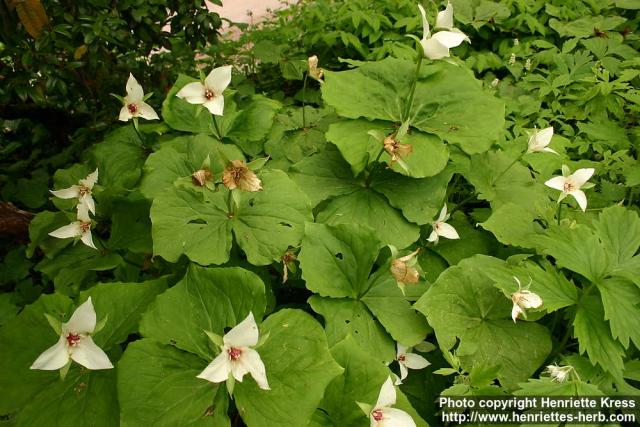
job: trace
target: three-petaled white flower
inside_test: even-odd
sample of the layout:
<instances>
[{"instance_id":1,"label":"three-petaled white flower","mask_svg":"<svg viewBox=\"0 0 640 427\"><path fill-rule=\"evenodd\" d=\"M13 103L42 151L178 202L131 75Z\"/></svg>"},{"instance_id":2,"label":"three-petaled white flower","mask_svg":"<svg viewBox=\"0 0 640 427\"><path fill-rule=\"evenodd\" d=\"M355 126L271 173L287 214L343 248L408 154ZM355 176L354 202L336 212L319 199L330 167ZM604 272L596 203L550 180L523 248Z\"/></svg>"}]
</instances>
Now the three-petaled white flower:
<instances>
[{"instance_id":1,"label":"three-petaled white flower","mask_svg":"<svg viewBox=\"0 0 640 427\"><path fill-rule=\"evenodd\" d=\"M94 249L97 249L93 242L91 231L92 220L89 216L88 208L86 204L79 204L77 207L77 220L65 226L59 228L47 234L53 237L64 239L64 238L79 237L84 244Z\"/></svg>"},{"instance_id":2,"label":"three-petaled white flower","mask_svg":"<svg viewBox=\"0 0 640 427\"><path fill-rule=\"evenodd\" d=\"M540 296L532 292L527 289L523 289L520 280L514 276L514 278L518 285L518 290L511 295L511 299L513 304L511 316L515 323L521 313L526 319L526 309L542 307L543 302Z\"/></svg>"},{"instance_id":3,"label":"three-petaled white flower","mask_svg":"<svg viewBox=\"0 0 640 427\"><path fill-rule=\"evenodd\" d=\"M127 121L133 118L141 117L148 120L156 120L160 118L150 105L145 102L145 97L143 89L132 74L130 73L126 86L127 95L123 99L123 106L120 111L119 118L120 121Z\"/></svg>"},{"instance_id":4,"label":"three-petaled white flower","mask_svg":"<svg viewBox=\"0 0 640 427\"><path fill-rule=\"evenodd\" d=\"M98 179L98 168L93 173L89 174L86 178L79 180L78 184L65 189L57 190L49 190L55 196L64 199L68 199L77 198L80 205L84 205L91 213L95 214L95 203L92 196L92 190Z\"/></svg>"},{"instance_id":5,"label":"three-petaled white flower","mask_svg":"<svg viewBox=\"0 0 640 427\"><path fill-rule=\"evenodd\" d=\"M453 6L449 2L445 9L437 14L435 29L436 28L446 29L443 31L439 31L432 35L429 26L424 8L418 3L418 7L422 16L423 30L423 37L420 42L424 52L424 56L433 60L449 57L449 49L458 46L464 41L470 41L468 37L458 29L453 27Z\"/></svg>"},{"instance_id":6,"label":"three-petaled white flower","mask_svg":"<svg viewBox=\"0 0 640 427\"><path fill-rule=\"evenodd\" d=\"M447 207L445 203L438 217L432 224L433 229L430 235L427 240L433 243L437 243L440 237L444 237L450 239L459 239L459 236L457 232L454 227L445 222L449 219L449 215L447 213Z\"/></svg>"},{"instance_id":7,"label":"three-petaled white flower","mask_svg":"<svg viewBox=\"0 0 640 427\"><path fill-rule=\"evenodd\" d=\"M68 322L60 324L60 338L56 344L43 352L32 365L30 369L45 370L55 370L64 368L72 360L91 370L110 369L114 367L105 352L92 341L91 335L96 328L96 314L90 296L87 301L80 305L74 312Z\"/></svg>"},{"instance_id":8,"label":"three-petaled white flower","mask_svg":"<svg viewBox=\"0 0 640 427\"><path fill-rule=\"evenodd\" d=\"M534 130L530 135L528 142L528 146L527 153L540 152L548 152L558 154L557 152L547 146L550 144L554 132L553 127L549 127L541 130Z\"/></svg>"},{"instance_id":9,"label":"three-petaled white flower","mask_svg":"<svg viewBox=\"0 0 640 427\"><path fill-rule=\"evenodd\" d=\"M400 378L396 380L395 384L397 385L402 384L402 382L408 375L408 369L423 369L430 365L430 362L422 356L411 352L409 347L408 347L397 342L397 348L396 361L398 362L400 369Z\"/></svg>"},{"instance_id":10,"label":"three-petaled white flower","mask_svg":"<svg viewBox=\"0 0 640 427\"><path fill-rule=\"evenodd\" d=\"M250 373L260 388L266 390L270 390L267 379L265 367L257 351L250 347L257 345L259 338L259 332L253 315L251 311L246 318L222 337L222 343L217 343L221 349L220 353L197 377L216 383L231 381L229 389L231 393L233 378L241 383L245 374ZM216 337L216 342L219 338L209 332L210 337Z\"/></svg>"},{"instance_id":11,"label":"three-petaled white flower","mask_svg":"<svg viewBox=\"0 0 640 427\"><path fill-rule=\"evenodd\" d=\"M564 164L562 167L563 176L557 176L552 178L545 182L545 185L554 189L562 191L561 192L558 203L562 201L567 195L572 195L582 210L585 211L587 206L587 199L585 194L580 188L591 188L593 185L585 185L595 172L595 168L584 168L576 170L573 174L569 174L569 170Z\"/></svg>"},{"instance_id":12,"label":"three-petaled white flower","mask_svg":"<svg viewBox=\"0 0 640 427\"><path fill-rule=\"evenodd\" d=\"M175 96L183 99L190 104L200 104L207 108L211 114L222 116L224 109L224 100L223 93L226 88L231 82L231 76L232 66L228 65L213 69L204 80L204 84L200 82L194 82L186 84Z\"/></svg>"},{"instance_id":13,"label":"three-petaled white flower","mask_svg":"<svg viewBox=\"0 0 640 427\"><path fill-rule=\"evenodd\" d=\"M370 419L370 427L416 427L415 422L409 414L401 410L392 407L396 402L396 391L391 378L389 376L382 386L375 407L361 402L356 402L363 411Z\"/></svg>"},{"instance_id":14,"label":"three-petaled white flower","mask_svg":"<svg viewBox=\"0 0 640 427\"><path fill-rule=\"evenodd\" d=\"M575 369L569 365L563 366L559 366L556 364L546 366L546 370L549 374L552 380L556 382L565 382L569 376L569 374Z\"/></svg>"}]
</instances>

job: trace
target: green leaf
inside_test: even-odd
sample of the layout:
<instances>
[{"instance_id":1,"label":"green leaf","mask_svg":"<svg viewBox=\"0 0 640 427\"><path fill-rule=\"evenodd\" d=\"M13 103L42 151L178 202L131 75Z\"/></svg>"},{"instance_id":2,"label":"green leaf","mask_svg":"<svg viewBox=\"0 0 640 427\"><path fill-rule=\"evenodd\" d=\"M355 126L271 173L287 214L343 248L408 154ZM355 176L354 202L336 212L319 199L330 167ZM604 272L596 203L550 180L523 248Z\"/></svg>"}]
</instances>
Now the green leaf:
<instances>
[{"instance_id":1,"label":"green leaf","mask_svg":"<svg viewBox=\"0 0 640 427\"><path fill-rule=\"evenodd\" d=\"M530 379L525 383L517 384L521 388L513 392L514 395L519 396L596 396L604 394L596 386L579 381L556 382L548 378L542 378L538 379Z\"/></svg>"},{"instance_id":2,"label":"green leaf","mask_svg":"<svg viewBox=\"0 0 640 427\"><path fill-rule=\"evenodd\" d=\"M354 176L360 174L367 166L373 162L378 154L383 148L383 143L368 133L373 130L384 132L388 134L392 133L394 129L390 126L388 122L372 121L364 119L356 120L344 120L331 124L326 134L326 139L337 146L344 159L350 164Z\"/></svg>"},{"instance_id":3,"label":"green leaf","mask_svg":"<svg viewBox=\"0 0 640 427\"><path fill-rule=\"evenodd\" d=\"M241 268L205 268L191 263L185 276L178 284L157 297L156 301L143 316L139 326L143 337L152 338L164 344L171 344L178 348L198 355L205 360L212 360L212 345L204 330L223 335L225 327L234 326L241 321L252 311L257 322L263 317L266 304L264 285L257 275Z\"/></svg>"},{"instance_id":4,"label":"green leaf","mask_svg":"<svg viewBox=\"0 0 640 427\"><path fill-rule=\"evenodd\" d=\"M487 220L480 224L484 229L490 231L502 244L517 246L525 248L532 248L536 246L533 237L542 232L542 228L539 224L535 222L536 216L530 209L514 203L509 202L492 209L491 215Z\"/></svg>"},{"instance_id":5,"label":"green leaf","mask_svg":"<svg viewBox=\"0 0 640 427\"><path fill-rule=\"evenodd\" d=\"M347 427L368 425L369 421L356 402L375 405L381 388L384 383L391 374L389 370L368 352L363 351L350 336L332 348L331 353L336 360L344 369L343 374L334 379L327 388L324 399L319 407L324 410L332 421L332 425L337 425ZM400 389L396 387L396 404L392 406L406 412L412 417L418 427L427 427L426 423L416 412Z\"/></svg>"},{"instance_id":6,"label":"green leaf","mask_svg":"<svg viewBox=\"0 0 640 427\"><path fill-rule=\"evenodd\" d=\"M49 236L48 233L61 227L69 224L69 220L64 212L58 212L42 211L35 215L29 225L29 238L30 242L27 248L26 253L27 257L31 258L39 246L47 256L53 256L69 244L70 240L66 239L60 239Z\"/></svg>"},{"instance_id":7,"label":"green leaf","mask_svg":"<svg viewBox=\"0 0 640 427\"><path fill-rule=\"evenodd\" d=\"M609 255L609 260L615 265L619 265L624 263L631 259L636 253L640 247L640 219L637 213L620 206L612 206L603 210L594 224L595 229L605 249Z\"/></svg>"},{"instance_id":8,"label":"green leaf","mask_svg":"<svg viewBox=\"0 0 640 427\"><path fill-rule=\"evenodd\" d=\"M162 106L162 116L167 125L176 130L194 133L200 133L211 134L213 127L213 117L211 113L200 105L193 105L174 95L188 83L200 81L179 73L177 80L171 89L167 94Z\"/></svg>"},{"instance_id":9,"label":"green leaf","mask_svg":"<svg viewBox=\"0 0 640 427\"><path fill-rule=\"evenodd\" d=\"M151 339L143 339L129 345L118 365L118 393L121 403L121 412L120 421L123 426L147 425L170 426L174 425L195 426L231 426L227 414L228 399L225 387L195 377L206 367L207 362L196 356L169 346L158 343Z\"/></svg>"},{"instance_id":10,"label":"green leaf","mask_svg":"<svg viewBox=\"0 0 640 427\"><path fill-rule=\"evenodd\" d=\"M496 252L497 246L495 241L490 234L483 231L475 227L469 223L469 218L461 212L457 210L447 222L455 228L461 239L449 239L443 238L439 239L438 244L429 249L435 252L447 261L449 265L456 265L459 261L477 254L492 254Z\"/></svg>"},{"instance_id":11,"label":"green leaf","mask_svg":"<svg viewBox=\"0 0 640 427\"><path fill-rule=\"evenodd\" d=\"M99 171L99 184L103 187L112 187L117 188L132 189L140 178L142 171L142 167L146 156L144 148L141 144L140 138L132 126L125 126L119 128L105 136L104 142L93 146L91 152L95 163Z\"/></svg>"},{"instance_id":12,"label":"green leaf","mask_svg":"<svg viewBox=\"0 0 640 427\"><path fill-rule=\"evenodd\" d=\"M424 314L435 331L438 342L443 350L452 350L459 340L456 350L456 354L465 370L469 371L475 365L498 366L498 378L505 387L513 387L516 383L526 380L545 360L551 349L550 332L544 327L532 322L521 322L515 323L510 319L511 301L494 287L494 281L485 275L484 270L489 267L500 267L502 261L489 257L478 255L462 261L457 265L446 270L414 306Z\"/></svg>"},{"instance_id":13,"label":"green leaf","mask_svg":"<svg viewBox=\"0 0 640 427\"><path fill-rule=\"evenodd\" d=\"M275 115L282 105L278 102L265 97L261 95L255 95L249 104L243 109L239 113L235 118L230 128L224 130L223 133L249 156L258 156L263 150L262 144L258 142L266 138L273 125Z\"/></svg>"},{"instance_id":14,"label":"green leaf","mask_svg":"<svg viewBox=\"0 0 640 427\"><path fill-rule=\"evenodd\" d=\"M636 347L640 346L640 328L636 327L637 321L640 317L640 309L638 305L640 302L640 289L631 282L624 279L613 277L604 280L597 285L600 292L606 320L608 320L612 335L627 349L629 345L630 338Z\"/></svg>"},{"instance_id":15,"label":"green leaf","mask_svg":"<svg viewBox=\"0 0 640 427\"><path fill-rule=\"evenodd\" d=\"M257 349L266 368L270 390L261 390L254 381L236 382L234 396L238 410L247 425L271 427L282 426L307 426L324 393L327 386L342 370L332 358L327 345L326 337L319 323L307 314L299 310L286 309L269 316L261 326L261 335L269 335L268 340Z\"/></svg>"},{"instance_id":16,"label":"green leaf","mask_svg":"<svg viewBox=\"0 0 640 427\"><path fill-rule=\"evenodd\" d=\"M113 213L111 217L111 229L108 244L109 248L116 249L125 249L135 253L142 253L147 254L152 252L151 226L150 213L150 202L141 197L139 193L133 193L125 199L120 199L114 200L113 209Z\"/></svg>"}]
</instances>

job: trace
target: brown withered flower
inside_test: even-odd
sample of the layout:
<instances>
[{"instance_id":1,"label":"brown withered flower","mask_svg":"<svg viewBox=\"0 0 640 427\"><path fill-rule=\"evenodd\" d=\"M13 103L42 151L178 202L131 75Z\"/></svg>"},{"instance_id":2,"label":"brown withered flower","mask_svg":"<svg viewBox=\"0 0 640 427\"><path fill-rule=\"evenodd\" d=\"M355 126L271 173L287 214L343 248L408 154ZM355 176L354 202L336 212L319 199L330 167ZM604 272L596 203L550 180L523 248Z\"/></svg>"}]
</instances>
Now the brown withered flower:
<instances>
[{"instance_id":1,"label":"brown withered flower","mask_svg":"<svg viewBox=\"0 0 640 427\"><path fill-rule=\"evenodd\" d=\"M204 187L208 182L213 181L213 175L209 169L204 168L197 171L192 174L192 181L194 185Z\"/></svg>"},{"instance_id":2,"label":"brown withered flower","mask_svg":"<svg viewBox=\"0 0 640 427\"><path fill-rule=\"evenodd\" d=\"M244 160L232 160L226 167L223 172L222 177L223 184L229 189L232 190L238 188L243 191L254 192L260 191L262 189L262 185L261 181L254 172L249 169Z\"/></svg>"},{"instance_id":3,"label":"brown withered flower","mask_svg":"<svg viewBox=\"0 0 640 427\"><path fill-rule=\"evenodd\" d=\"M391 156L391 164L400 161L408 156L412 153L413 149L412 145L408 144L402 144L396 139L394 134L393 134L386 137L383 141L384 150Z\"/></svg>"},{"instance_id":4,"label":"brown withered flower","mask_svg":"<svg viewBox=\"0 0 640 427\"><path fill-rule=\"evenodd\" d=\"M391 263L390 270L398 285L403 292L406 284L415 284L419 282L419 272L414 266L417 260L415 258L420 251L420 247L410 254L397 259L392 259Z\"/></svg>"},{"instance_id":5,"label":"brown withered flower","mask_svg":"<svg viewBox=\"0 0 640 427\"><path fill-rule=\"evenodd\" d=\"M321 80L323 78L323 74L324 74L322 69L318 68L318 57L315 55L308 58L308 72L309 76L317 80Z\"/></svg>"},{"instance_id":6,"label":"brown withered flower","mask_svg":"<svg viewBox=\"0 0 640 427\"><path fill-rule=\"evenodd\" d=\"M288 265L289 263L293 263L297 258L295 254L289 251L288 251L282 256L283 268L283 276L282 283L285 283L288 279L288 273L289 269Z\"/></svg>"}]
</instances>

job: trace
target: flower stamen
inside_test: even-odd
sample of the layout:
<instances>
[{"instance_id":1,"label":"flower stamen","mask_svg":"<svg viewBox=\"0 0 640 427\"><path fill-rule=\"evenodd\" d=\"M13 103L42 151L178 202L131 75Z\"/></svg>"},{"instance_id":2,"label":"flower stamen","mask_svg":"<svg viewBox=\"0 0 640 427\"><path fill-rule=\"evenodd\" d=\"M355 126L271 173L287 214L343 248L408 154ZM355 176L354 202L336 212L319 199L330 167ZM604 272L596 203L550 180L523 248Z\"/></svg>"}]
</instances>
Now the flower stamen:
<instances>
[{"instance_id":1,"label":"flower stamen","mask_svg":"<svg viewBox=\"0 0 640 427\"><path fill-rule=\"evenodd\" d=\"M132 114L135 114L138 110L138 108L136 104L135 103L131 103L127 105L127 107L128 111Z\"/></svg>"},{"instance_id":2,"label":"flower stamen","mask_svg":"<svg viewBox=\"0 0 640 427\"><path fill-rule=\"evenodd\" d=\"M380 421L382 420L384 416L382 410L377 409L377 410L372 411L371 415L375 421Z\"/></svg>"},{"instance_id":3,"label":"flower stamen","mask_svg":"<svg viewBox=\"0 0 640 427\"><path fill-rule=\"evenodd\" d=\"M242 350L237 348L232 347L227 350L227 351L231 360L234 361L238 359L241 355L242 354Z\"/></svg>"},{"instance_id":4,"label":"flower stamen","mask_svg":"<svg viewBox=\"0 0 640 427\"><path fill-rule=\"evenodd\" d=\"M80 336L79 334L69 333L66 338L68 345L73 347L77 346L77 345L80 340Z\"/></svg>"},{"instance_id":5,"label":"flower stamen","mask_svg":"<svg viewBox=\"0 0 640 427\"><path fill-rule=\"evenodd\" d=\"M214 98L215 97L215 93L209 89L205 89L204 92L204 97L208 100L210 100Z\"/></svg>"}]
</instances>

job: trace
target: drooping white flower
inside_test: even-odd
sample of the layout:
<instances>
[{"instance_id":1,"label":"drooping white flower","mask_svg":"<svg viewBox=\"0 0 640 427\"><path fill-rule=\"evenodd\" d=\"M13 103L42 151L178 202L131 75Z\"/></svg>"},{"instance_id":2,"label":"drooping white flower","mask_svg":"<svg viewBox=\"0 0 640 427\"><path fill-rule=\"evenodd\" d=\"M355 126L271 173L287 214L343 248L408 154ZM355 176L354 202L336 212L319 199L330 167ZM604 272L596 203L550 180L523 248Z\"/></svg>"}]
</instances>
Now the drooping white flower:
<instances>
[{"instance_id":1,"label":"drooping white flower","mask_svg":"<svg viewBox=\"0 0 640 427\"><path fill-rule=\"evenodd\" d=\"M61 333L60 338L56 344L43 352L30 367L30 369L45 370L55 370L63 368L72 360L91 370L111 369L113 366L105 352L93 342L91 335L96 328L96 313L90 297L87 301L80 305L74 312L68 322L61 324Z\"/></svg>"},{"instance_id":2,"label":"drooping white flower","mask_svg":"<svg viewBox=\"0 0 640 427\"><path fill-rule=\"evenodd\" d=\"M445 9L437 14L436 23L435 28L445 29L443 31L439 31L432 35L429 26L424 8L418 3L418 7L422 16L423 30L423 37L420 42L424 52L425 57L434 60L449 57L449 49L458 46L464 41L470 41L468 37L458 29L453 27L453 6L449 2Z\"/></svg>"},{"instance_id":3,"label":"drooping white flower","mask_svg":"<svg viewBox=\"0 0 640 427\"><path fill-rule=\"evenodd\" d=\"M183 99L190 104L200 104L209 110L211 114L222 116L224 109L224 100L223 93L231 81L232 66L228 65L213 69L204 80L204 84L200 82L195 82L189 83L179 90L176 96Z\"/></svg>"},{"instance_id":4,"label":"drooping white flower","mask_svg":"<svg viewBox=\"0 0 640 427\"><path fill-rule=\"evenodd\" d=\"M92 220L89 216L87 204L79 204L77 207L77 220L68 225L59 228L49 233L50 236L65 239L63 238L79 237L84 244L94 249L97 249L93 242L91 231Z\"/></svg>"},{"instance_id":5,"label":"drooping white flower","mask_svg":"<svg viewBox=\"0 0 640 427\"><path fill-rule=\"evenodd\" d=\"M131 73L126 84L126 90L127 94L124 98L124 104L120 111L119 118L120 121L127 121L133 118L141 117L148 120L158 120L159 118L157 114L150 105L146 103L143 89Z\"/></svg>"},{"instance_id":6,"label":"drooping white flower","mask_svg":"<svg viewBox=\"0 0 640 427\"><path fill-rule=\"evenodd\" d=\"M556 364L546 366L546 372L548 372L552 380L556 382L565 382L569 376L569 375L574 368L569 365L563 366L559 366Z\"/></svg>"},{"instance_id":7,"label":"drooping white flower","mask_svg":"<svg viewBox=\"0 0 640 427\"><path fill-rule=\"evenodd\" d=\"M527 153L540 152L544 151L556 154L559 154L552 149L548 147L554 134L553 127L549 127L541 130L534 130L530 135L528 142L528 148Z\"/></svg>"},{"instance_id":8,"label":"drooping white flower","mask_svg":"<svg viewBox=\"0 0 640 427\"><path fill-rule=\"evenodd\" d=\"M526 317L526 309L542 307L543 302L540 296L532 292L527 289L523 289L520 280L514 276L514 278L518 285L518 290L511 295L511 299L513 304L512 311L512 318L515 323L517 319L522 313Z\"/></svg>"},{"instance_id":9,"label":"drooping white flower","mask_svg":"<svg viewBox=\"0 0 640 427\"><path fill-rule=\"evenodd\" d=\"M408 369L423 369L430 365L430 362L422 356L417 354L412 353L410 348L397 342L397 348L396 361L398 362L400 369L400 378L394 383L397 385L401 384L404 379L408 376Z\"/></svg>"},{"instance_id":10,"label":"drooping white flower","mask_svg":"<svg viewBox=\"0 0 640 427\"><path fill-rule=\"evenodd\" d=\"M545 185L551 188L562 191L557 202L561 202L567 195L572 195L582 210L585 211L587 206L587 199L585 193L580 189L583 187L588 188L590 187L584 186L594 173L596 169L592 168L584 168L576 170L573 174L568 174L569 170L563 165L563 176L557 176L552 178L545 182Z\"/></svg>"},{"instance_id":11,"label":"drooping white flower","mask_svg":"<svg viewBox=\"0 0 640 427\"><path fill-rule=\"evenodd\" d=\"M55 196L64 199L78 198L79 204L84 204L91 213L95 214L95 203L92 197L92 190L98 179L98 168L93 173L89 174L86 178L79 180L78 184L65 189L57 190L49 190Z\"/></svg>"},{"instance_id":12,"label":"drooping white flower","mask_svg":"<svg viewBox=\"0 0 640 427\"><path fill-rule=\"evenodd\" d=\"M447 207L445 203L438 217L432 224L433 229L430 235L427 240L433 243L437 243L440 237L444 237L450 239L459 239L459 236L457 232L454 227L445 222L449 219L449 215L447 213Z\"/></svg>"},{"instance_id":13,"label":"drooping white flower","mask_svg":"<svg viewBox=\"0 0 640 427\"><path fill-rule=\"evenodd\" d=\"M409 414L401 410L392 407L396 402L396 391L391 377L388 377L382 386L376 404L372 407L371 405L359 402L356 402L367 416L370 418L370 427L416 427L415 422Z\"/></svg>"},{"instance_id":14,"label":"drooping white flower","mask_svg":"<svg viewBox=\"0 0 640 427\"><path fill-rule=\"evenodd\" d=\"M253 315L251 311L246 318L227 333L222 339L221 352L197 377L216 383L226 381L233 378L241 383L245 374L250 373L260 388L266 390L270 390L267 379L265 367L257 351L250 347L257 345L259 338L259 332Z\"/></svg>"}]
</instances>

